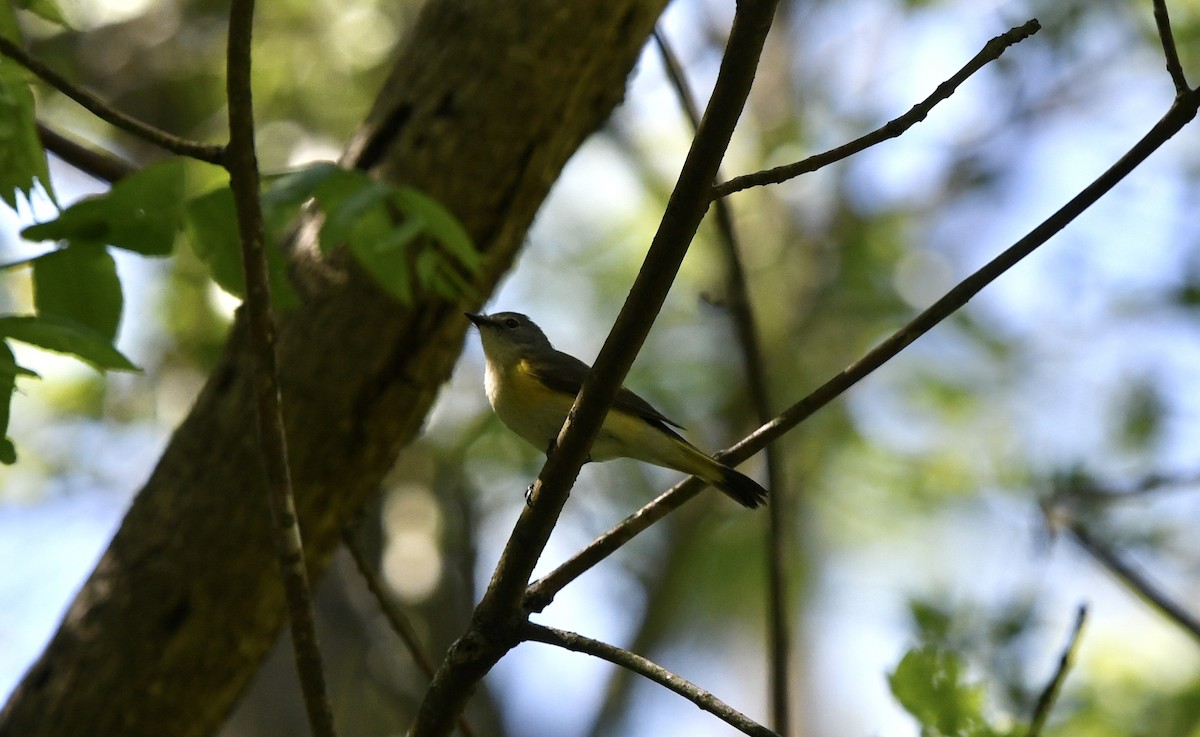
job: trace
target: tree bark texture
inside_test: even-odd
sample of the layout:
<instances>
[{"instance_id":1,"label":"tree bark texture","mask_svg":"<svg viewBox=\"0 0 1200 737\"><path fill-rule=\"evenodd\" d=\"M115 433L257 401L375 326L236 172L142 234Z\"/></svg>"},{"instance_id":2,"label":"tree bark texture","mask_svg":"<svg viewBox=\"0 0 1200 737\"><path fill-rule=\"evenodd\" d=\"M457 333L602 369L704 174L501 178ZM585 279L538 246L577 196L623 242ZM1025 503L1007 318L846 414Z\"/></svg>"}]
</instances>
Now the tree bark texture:
<instances>
[{"instance_id":1,"label":"tree bark texture","mask_svg":"<svg viewBox=\"0 0 1200 737\"><path fill-rule=\"evenodd\" d=\"M458 305L427 297L406 308L386 297L352 268L308 286L303 306L279 316L279 362L297 502L310 568L316 575L325 569L343 526L376 489L401 448L413 439L461 349L466 323L460 312L488 294L510 264L538 207L572 152L604 121L623 96L625 82L665 0L611 0L607 2L430 0L401 50L394 71L369 117L348 148L346 163L425 190L455 212L487 257L476 286L480 298ZM45 651L0 714L0 737L98 734L143 737L211 735L219 728L281 628L285 612L270 535L270 518L256 438L249 354L239 314L221 359Z\"/></svg>"}]
</instances>

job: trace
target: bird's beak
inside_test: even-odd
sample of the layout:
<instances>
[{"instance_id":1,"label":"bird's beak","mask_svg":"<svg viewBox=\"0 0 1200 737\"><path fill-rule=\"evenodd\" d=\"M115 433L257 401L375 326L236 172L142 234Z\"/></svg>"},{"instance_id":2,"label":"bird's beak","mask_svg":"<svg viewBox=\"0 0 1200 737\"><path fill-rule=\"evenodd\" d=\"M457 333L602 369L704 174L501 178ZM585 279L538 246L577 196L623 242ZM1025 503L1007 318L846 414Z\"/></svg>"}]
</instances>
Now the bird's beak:
<instances>
[{"instance_id":1,"label":"bird's beak","mask_svg":"<svg viewBox=\"0 0 1200 737\"><path fill-rule=\"evenodd\" d=\"M475 325L480 328L487 326L491 326L493 323L490 317L480 314L464 313L467 318Z\"/></svg>"}]
</instances>

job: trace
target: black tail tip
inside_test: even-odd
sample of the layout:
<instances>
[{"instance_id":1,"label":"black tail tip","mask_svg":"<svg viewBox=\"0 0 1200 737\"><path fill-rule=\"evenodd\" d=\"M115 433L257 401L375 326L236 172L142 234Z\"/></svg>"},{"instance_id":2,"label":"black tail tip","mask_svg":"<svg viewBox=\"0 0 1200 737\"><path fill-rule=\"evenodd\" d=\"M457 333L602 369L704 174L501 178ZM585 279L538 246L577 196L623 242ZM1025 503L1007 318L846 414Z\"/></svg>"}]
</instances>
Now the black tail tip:
<instances>
[{"instance_id":1,"label":"black tail tip","mask_svg":"<svg viewBox=\"0 0 1200 737\"><path fill-rule=\"evenodd\" d=\"M765 488L747 476L729 467L724 467L722 483L718 486L720 490L745 507L753 509L765 504L769 492Z\"/></svg>"}]
</instances>

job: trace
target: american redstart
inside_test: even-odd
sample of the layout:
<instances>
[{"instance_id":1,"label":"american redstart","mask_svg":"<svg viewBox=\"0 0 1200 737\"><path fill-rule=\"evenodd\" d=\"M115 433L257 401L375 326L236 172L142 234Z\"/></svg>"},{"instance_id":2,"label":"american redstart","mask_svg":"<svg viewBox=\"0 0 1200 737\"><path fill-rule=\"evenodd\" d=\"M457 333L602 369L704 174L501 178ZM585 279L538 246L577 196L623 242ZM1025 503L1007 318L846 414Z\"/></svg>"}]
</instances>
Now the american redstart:
<instances>
[{"instance_id":1,"label":"american redstart","mask_svg":"<svg viewBox=\"0 0 1200 737\"><path fill-rule=\"evenodd\" d=\"M478 328L486 360L485 388L491 406L505 426L539 449L549 453L590 368L585 362L555 349L541 329L526 316L512 311L486 315L465 313ZM767 490L745 475L717 461L685 440L673 428L684 429L630 390L621 387L591 447L589 461L603 461L624 456L693 475L714 486L746 507L754 508L765 502Z\"/></svg>"}]
</instances>

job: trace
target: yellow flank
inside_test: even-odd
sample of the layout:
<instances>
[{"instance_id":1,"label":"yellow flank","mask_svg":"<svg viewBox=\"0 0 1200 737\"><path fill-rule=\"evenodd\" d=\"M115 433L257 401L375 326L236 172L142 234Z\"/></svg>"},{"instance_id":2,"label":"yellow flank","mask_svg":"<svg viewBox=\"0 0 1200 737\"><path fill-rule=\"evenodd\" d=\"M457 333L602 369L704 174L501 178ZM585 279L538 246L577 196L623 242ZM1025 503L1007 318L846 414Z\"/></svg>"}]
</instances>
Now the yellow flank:
<instances>
[{"instance_id":1,"label":"yellow flank","mask_svg":"<svg viewBox=\"0 0 1200 737\"><path fill-rule=\"evenodd\" d=\"M490 362L487 368L486 387L489 400L494 410L505 425L540 450L545 451L556 436L574 399L562 393L552 391L535 378L528 360L519 360L507 370Z\"/></svg>"}]
</instances>

